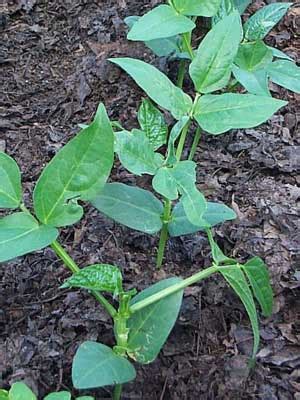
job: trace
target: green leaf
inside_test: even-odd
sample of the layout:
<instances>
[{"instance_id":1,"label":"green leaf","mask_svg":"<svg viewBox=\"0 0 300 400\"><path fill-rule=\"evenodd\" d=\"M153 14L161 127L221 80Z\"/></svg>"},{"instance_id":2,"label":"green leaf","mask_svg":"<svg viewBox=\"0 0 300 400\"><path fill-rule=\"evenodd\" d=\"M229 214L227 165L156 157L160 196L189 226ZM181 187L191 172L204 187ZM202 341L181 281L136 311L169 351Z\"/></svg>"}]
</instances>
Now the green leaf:
<instances>
[{"instance_id":1,"label":"green leaf","mask_svg":"<svg viewBox=\"0 0 300 400\"><path fill-rule=\"evenodd\" d=\"M202 193L194 186L188 190L184 191L181 201L186 214L191 223L195 225L202 225L203 221L202 217L205 212L207 207L207 203Z\"/></svg>"},{"instance_id":2,"label":"green leaf","mask_svg":"<svg viewBox=\"0 0 300 400\"><path fill-rule=\"evenodd\" d=\"M273 293L272 288L270 282L270 278L268 270L263 260L258 257L254 257L245 264L241 266L249 281L253 291L254 295L258 301L261 307L264 316L267 317L271 315L273 310Z\"/></svg>"},{"instance_id":3,"label":"green leaf","mask_svg":"<svg viewBox=\"0 0 300 400\"><path fill-rule=\"evenodd\" d=\"M255 14L251 16L245 24L244 29L245 39L249 41L255 41L264 38L281 19L285 14L289 8L293 3L274 3L266 6L258 10Z\"/></svg>"},{"instance_id":4,"label":"green leaf","mask_svg":"<svg viewBox=\"0 0 300 400\"><path fill-rule=\"evenodd\" d=\"M135 379L136 373L134 368L128 360L115 354L112 349L102 344L90 341L87 341L80 345L73 360L72 371L72 379L74 387L78 389L87 389L119 384L125 383Z\"/></svg>"},{"instance_id":5,"label":"green leaf","mask_svg":"<svg viewBox=\"0 0 300 400\"><path fill-rule=\"evenodd\" d=\"M65 281L61 288L67 288L76 287L85 289L90 290L103 291L113 293L116 297L122 290L122 275L118 267L107 264L95 264L84 268L79 272L74 274L69 278Z\"/></svg>"},{"instance_id":6,"label":"green leaf","mask_svg":"<svg viewBox=\"0 0 300 400\"><path fill-rule=\"evenodd\" d=\"M215 25L223 19L228 16L235 11L236 11L236 8L233 2L233 0L221 0L219 9L218 10L216 14L212 19L212 23L213 27Z\"/></svg>"},{"instance_id":7,"label":"green leaf","mask_svg":"<svg viewBox=\"0 0 300 400\"><path fill-rule=\"evenodd\" d=\"M237 94L230 93L219 95L207 95L200 98L196 106L194 116L201 128L211 134L221 134L231 129L248 128L258 126L267 120L277 111L282 107L288 104L287 102L264 96L258 96L250 94Z\"/></svg>"},{"instance_id":8,"label":"green leaf","mask_svg":"<svg viewBox=\"0 0 300 400\"><path fill-rule=\"evenodd\" d=\"M142 103L138 111L138 120L141 128L145 133L149 140L155 151L160 147L166 143L167 139L168 131L168 127L164 119L164 117L157 107L155 107L149 99L143 99Z\"/></svg>"},{"instance_id":9,"label":"green leaf","mask_svg":"<svg viewBox=\"0 0 300 400\"><path fill-rule=\"evenodd\" d=\"M271 96L268 85L268 73L265 69L254 71L247 71L234 66L233 71L234 76L236 79L249 93L262 96Z\"/></svg>"},{"instance_id":10,"label":"green leaf","mask_svg":"<svg viewBox=\"0 0 300 400\"><path fill-rule=\"evenodd\" d=\"M163 163L163 159L162 155L155 153L151 144L145 132L133 128L132 133L125 131L120 132L115 135L116 143L116 151L123 166L129 171L137 175L147 174L154 175L158 169Z\"/></svg>"},{"instance_id":11,"label":"green leaf","mask_svg":"<svg viewBox=\"0 0 300 400\"><path fill-rule=\"evenodd\" d=\"M217 265L222 264L226 265L231 264L231 265L236 263L234 259L227 257L214 239L213 234L210 228L205 230L206 231L211 249L211 253L213 260Z\"/></svg>"},{"instance_id":12,"label":"green leaf","mask_svg":"<svg viewBox=\"0 0 300 400\"><path fill-rule=\"evenodd\" d=\"M182 131L186 126L189 123L190 119L188 116L184 116L174 125L170 133L168 143L167 156L166 163L169 167L170 166L174 165L177 161L175 143Z\"/></svg>"},{"instance_id":13,"label":"green leaf","mask_svg":"<svg viewBox=\"0 0 300 400\"><path fill-rule=\"evenodd\" d=\"M216 14L220 6L221 0L209 0L211 1L203 0L174 0L173 2L176 9L179 13L189 16L199 16L210 17Z\"/></svg>"},{"instance_id":14,"label":"green leaf","mask_svg":"<svg viewBox=\"0 0 300 400\"><path fill-rule=\"evenodd\" d=\"M208 228L212 227L225 221L232 220L236 218L235 212L230 208L224 204L215 203L211 202L207 202L207 208L202 217L203 223L200 227L192 224L187 217L181 202L178 202L173 210L171 222L170 222L168 227L170 236L174 237L179 236L190 234L200 231L204 231Z\"/></svg>"},{"instance_id":15,"label":"green leaf","mask_svg":"<svg viewBox=\"0 0 300 400\"><path fill-rule=\"evenodd\" d=\"M103 190L91 203L101 212L118 222L133 229L144 232L149 234L153 234L159 231L162 227L161 216L163 212L163 205L151 192L135 187L128 186L120 183L112 183L110 184L106 184Z\"/></svg>"},{"instance_id":16,"label":"green leaf","mask_svg":"<svg viewBox=\"0 0 300 400\"><path fill-rule=\"evenodd\" d=\"M237 53L241 37L241 21L238 12L234 12L220 21L210 30L201 43L198 49L195 57L190 66L190 75L198 92L203 93L209 93L221 89L226 86L229 80L234 59Z\"/></svg>"},{"instance_id":17,"label":"green leaf","mask_svg":"<svg viewBox=\"0 0 300 400\"><path fill-rule=\"evenodd\" d=\"M48 395L43 399L45 400L71 400L71 394L69 392L65 391L59 391L61 392L53 393L52 393Z\"/></svg>"},{"instance_id":18,"label":"green leaf","mask_svg":"<svg viewBox=\"0 0 300 400\"><path fill-rule=\"evenodd\" d=\"M118 65L128 73L135 81L147 94L152 100L162 107L171 112L175 119L179 119L183 116L189 114L192 108L192 99L179 88L172 83L167 76L151 65L139 60L128 58L116 58L109 60Z\"/></svg>"},{"instance_id":19,"label":"green leaf","mask_svg":"<svg viewBox=\"0 0 300 400\"><path fill-rule=\"evenodd\" d=\"M269 66L268 70L270 78L273 82L294 92L300 93L300 69L297 65L292 62L284 60L279 60L274 62Z\"/></svg>"},{"instance_id":20,"label":"green leaf","mask_svg":"<svg viewBox=\"0 0 300 400\"><path fill-rule=\"evenodd\" d=\"M141 41L148 41L161 38L171 37L175 35L187 32L191 32L195 27L195 23L186 17L177 13L173 8L167 5L160 5L150 11L139 19L133 26L127 36L128 40Z\"/></svg>"},{"instance_id":21,"label":"green leaf","mask_svg":"<svg viewBox=\"0 0 300 400\"><path fill-rule=\"evenodd\" d=\"M128 321L129 333L128 346L130 349L127 354L135 360L143 364L147 364L155 360L160 351L167 339L177 319L181 306L183 294L183 289L169 296L138 311L131 316ZM147 288L132 299L131 305L136 304L154 294L181 281L179 278L170 278L159 282Z\"/></svg>"},{"instance_id":22,"label":"green leaf","mask_svg":"<svg viewBox=\"0 0 300 400\"><path fill-rule=\"evenodd\" d=\"M95 400L95 398L91 396L79 396L81 397L77 397L76 400Z\"/></svg>"},{"instance_id":23,"label":"green leaf","mask_svg":"<svg viewBox=\"0 0 300 400\"><path fill-rule=\"evenodd\" d=\"M20 212L19 213L15 213L0 219L0 262L4 262L19 256L38 250L42 249L52 243L58 237L58 231L54 228L38 224L32 216L26 213Z\"/></svg>"},{"instance_id":24,"label":"green leaf","mask_svg":"<svg viewBox=\"0 0 300 400\"><path fill-rule=\"evenodd\" d=\"M252 1L250 0L233 0L233 2L235 6L238 10L241 13L239 14L243 14L246 9L248 6Z\"/></svg>"},{"instance_id":25,"label":"green leaf","mask_svg":"<svg viewBox=\"0 0 300 400\"><path fill-rule=\"evenodd\" d=\"M4 390L5 389L0 389L0 400L9 400L9 395L8 391Z\"/></svg>"},{"instance_id":26,"label":"green leaf","mask_svg":"<svg viewBox=\"0 0 300 400\"><path fill-rule=\"evenodd\" d=\"M237 55L234 61L239 68L249 71L253 71L264 68L269 65L272 61L273 55L272 50L265 45L263 41L259 40L252 43L244 43L240 45Z\"/></svg>"},{"instance_id":27,"label":"green leaf","mask_svg":"<svg viewBox=\"0 0 300 400\"><path fill-rule=\"evenodd\" d=\"M271 49L273 54L273 58L274 57L281 59L290 60L288 61L294 62L294 60L286 54L280 50L272 47L268 46L270 50Z\"/></svg>"},{"instance_id":28,"label":"green leaf","mask_svg":"<svg viewBox=\"0 0 300 400\"><path fill-rule=\"evenodd\" d=\"M57 227L71 225L78 221L83 216L83 210L81 206L77 204L77 200L88 200L95 196L104 185L110 173L113 163L114 149L113 151L114 141L113 131L103 104L100 104L95 118L92 124L80 133L58 152L58 153L44 170L38 181L34 191L34 206L36 214L40 221L45 224Z\"/></svg>"},{"instance_id":29,"label":"green leaf","mask_svg":"<svg viewBox=\"0 0 300 400\"><path fill-rule=\"evenodd\" d=\"M254 359L258 350L260 338L259 335L259 329L258 324L257 313L255 305L251 291L248 286L248 283L239 265L231 267L219 267L219 271L230 285L235 292L239 297L243 304L248 314L252 327L254 337L253 354Z\"/></svg>"},{"instance_id":30,"label":"green leaf","mask_svg":"<svg viewBox=\"0 0 300 400\"><path fill-rule=\"evenodd\" d=\"M21 176L19 168L17 164L11 157L4 153L0 151L0 208L14 209L19 207L21 201L22 195L21 180Z\"/></svg>"},{"instance_id":31,"label":"green leaf","mask_svg":"<svg viewBox=\"0 0 300 400\"><path fill-rule=\"evenodd\" d=\"M12 385L10 390L9 393L9 400L37 400L37 398L35 395L27 385L21 382L17 382Z\"/></svg>"}]
</instances>

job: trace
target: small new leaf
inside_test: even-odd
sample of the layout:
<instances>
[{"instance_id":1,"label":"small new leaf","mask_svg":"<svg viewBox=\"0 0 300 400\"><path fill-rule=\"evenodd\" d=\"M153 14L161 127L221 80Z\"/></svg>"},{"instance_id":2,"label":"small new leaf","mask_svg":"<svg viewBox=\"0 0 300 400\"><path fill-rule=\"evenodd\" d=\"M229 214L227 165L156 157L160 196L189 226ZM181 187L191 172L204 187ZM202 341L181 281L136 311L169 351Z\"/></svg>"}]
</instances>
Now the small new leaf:
<instances>
[{"instance_id":1,"label":"small new leaf","mask_svg":"<svg viewBox=\"0 0 300 400\"><path fill-rule=\"evenodd\" d=\"M104 185L110 173L113 164L114 148L114 137L112 128L106 113L104 105L100 104L95 118L92 124L80 133L66 145L62 148L44 170L37 183L34 192L34 206L35 212L39 220L46 225L54 226L58 227L71 225L78 221L83 215L83 210L81 206L77 204L77 200L88 200L94 197L101 189Z\"/></svg>"},{"instance_id":2,"label":"small new leaf","mask_svg":"<svg viewBox=\"0 0 300 400\"><path fill-rule=\"evenodd\" d=\"M89 290L102 291L109 292L114 294L114 296L118 296L122 289L122 275L119 269L113 265L105 264L95 264L84 268L79 272L74 274L69 278L65 282L60 288L75 288L73 287L81 288Z\"/></svg>"},{"instance_id":3,"label":"small new leaf","mask_svg":"<svg viewBox=\"0 0 300 400\"><path fill-rule=\"evenodd\" d=\"M263 260L258 257L254 257L245 264L241 266L247 277L249 281L254 294L261 307L264 316L267 317L272 314L273 306L273 293L272 288L270 284L270 278L268 270Z\"/></svg>"},{"instance_id":4,"label":"small new leaf","mask_svg":"<svg viewBox=\"0 0 300 400\"><path fill-rule=\"evenodd\" d=\"M0 208L14 209L19 207L21 201L22 195L21 180L21 176L19 168L17 164L11 157L4 153L0 151Z\"/></svg>"},{"instance_id":5,"label":"small new leaf","mask_svg":"<svg viewBox=\"0 0 300 400\"><path fill-rule=\"evenodd\" d=\"M278 23L288 10L292 3L285 3L276 3L270 4L258 10L255 14L251 16L245 24L244 29L245 39L249 41L254 41L262 39L269 33L274 26Z\"/></svg>"},{"instance_id":6,"label":"small new leaf","mask_svg":"<svg viewBox=\"0 0 300 400\"><path fill-rule=\"evenodd\" d=\"M166 143L167 139L168 131L168 127L164 119L163 115L158 108L154 106L152 102L148 99L144 99L138 111L138 120L141 128L145 133L149 140L155 151L160 147Z\"/></svg>"},{"instance_id":7,"label":"small new leaf","mask_svg":"<svg viewBox=\"0 0 300 400\"><path fill-rule=\"evenodd\" d=\"M73 360L72 371L72 379L74 387L78 389L88 389L125 383L135 379L136 373L134 368L128 360L115 354L112 349L102 344L90 341L87 341L80 345Z\"/></svg>"},{"instance_id":8,"label":"small new leaf","mask_svg":"<svg viewBox=\"0 0 300 400\"><path fill-rule=\"evenodd\" d=\"M195 28L194 22L190 19L177 13L174 8L168 5L160 5L150 11L138 20L133 26L127 36L128 40L141 41L150 41L155 39L171 37L181 33L190 32Z\"/></svg>"}]
</instances>

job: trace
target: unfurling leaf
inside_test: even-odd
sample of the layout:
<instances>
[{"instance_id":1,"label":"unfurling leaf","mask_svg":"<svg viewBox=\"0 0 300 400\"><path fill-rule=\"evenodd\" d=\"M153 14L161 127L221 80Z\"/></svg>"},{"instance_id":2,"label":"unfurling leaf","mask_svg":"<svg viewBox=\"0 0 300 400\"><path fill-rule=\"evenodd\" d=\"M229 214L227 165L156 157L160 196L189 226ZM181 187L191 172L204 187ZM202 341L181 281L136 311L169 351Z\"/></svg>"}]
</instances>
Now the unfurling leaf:
<instances>
[{"instance_id":1,"label":"unfurling leaf","mask_svg":"<svg viewBox=\"0 0 300 400\"><path fill-rule=\"evenodd\" d=\"M141 41L150 41L155 39L171 37L175 35L187 32L191 32L195 27L194 23L191 19L179 14L169 5L160 5L150 11L139 19L132 27L127 36L128 40Z\"/></svg>"},{"instance_id":2,"label":"unfurling leaf","mask_svg":"<svg viewBox=\"0 0 300 400\"><path fill-rule=\"evenodd\" d=\"M285 14L289 8L293 3L281 3L276 3L270 4L258 10L255 14L251 16L245 24L244 29L245 39L249 41L255 41L261 39L263 39L280 20Z\"/></svg>"},{"instance_id":3,"label":"unfurling leaf","mask_svg":"<svg viewBox=\"0 0 300 400\"><path fill-rule=\"evenodd\" d=\"M88 290L103 291L113 293L116 297L122 290L122 275L118 267L112 265L106 264L95 264L84 268L80 270L80 272L75 273L69 278L65 281L61 288L69 288L73 287L86 289Z\"/></svg>"},{"instance_id":4,"label":"unfurling leaf","mask_svg":"<svg viewBox=\"0 0 300 400\"><path fill-rule=\"evenodd\" d=\"M55 228L39 224L31 215L23 212L12 214L0 219L0 263L28 253L45 248L47 246L53 242L58 237L58 232Z\"/></svg>"},{"instance_id":5,"label":"unfurling leaf","mask_svg":"<svg viewBox=\"0 0 300 400\"><path fill-rule=\"evenodd\" d=\"M151 192L138 188L119 183L106 184L106 185L99 195L91 203L101 212L116 221L124 225L136 230L151 234L158 232L162 227L161 216L163 212L163 205Z\"/></svg>"},{"instance_id":6,"label":"unfurling leaf","mask_svg":"<svg viewBox=\"0 0 300 400\"><path fill-rule=\"evenodd\" d=\"M257 313L254 301L252 294L245 276L239 265L234 266L230 267L229 266L219 267L219 271L230 285L235 292L237 294L244 305L250 320L254 337L253 353L252 356L254 359L258 350L260 338L259 335L259 328L258 324Z\"/></svg>"},{"instance_id":7,"label":"unfurling leaf","mask_svg":"<svg viewBox=\"0 0 300 400\"><path fill-rule=\"evenodd\" d=\"M4 208L13 209L17 208L20 204L22 196L21 181L21 176L19 168L17 164L11 157L4 153L0 151L0 208Z\"/></svg>"},{"instance_id":8,"label":"unfurling leaf","mask_svg":"<svg viewBox=\"0 0 300 400\"><path fill-rule=\"evenodd\" d=\"M270 278L268 270L263 260L258 257L254 257L245 264L241 266L247 277L249 281L253 291L255 297L259 303L261 307L264 316L268 317L272 314L273 308L273 293L272 288L270 284Z\"/></svg>"},{"instance_id":9,"label":"unfurling leaf","mask_svg":"<svg viewBox=\"0 0 300 400\"><path fill-rule=\"evenodd\" d=\"M130 362L125 358L115 354L112 349L102 344L90 341L87 341L80 345L73 360L72 371L72 379L74 387L78 389L88 389L101 387L111 385L122 384L135 379L136 373L134 368Z\"/></svg>"},{"instance_id":10,"label":"unfurling leaf","mask_svg":"<svg viewBox=\"0 0 300 400\"><path fill-rule=\"evenodd\" d=\"M157 107L155 107L149 99L144 99L138 111L138 120L141 128L145 133L149 140L155 151L160 147L166 143L167 139L168 131L168 127L164 119L163 115Z\"/></svg>"},{"instance_id":11,"label":"unfurling leaf","mask_svg":"<svg viewBox=\"0 0 300 400\"><path fill-rule=\"evenodd\" d=\"M285 60L279 60L274 62L269 66L268 71L270 78L273 82L294 92L300 93L300 68L295 63Z\"/></svg>"},{"instance_id":12,"label":"unfurling leaf","mask_svg":"<svg viewBox=\"0 0 300 400\"><path fill-rule=\"evenodd\" d=\"M104 185L110 173L113 163L114 147L114 140L113 131L105 110L104 105L100 104L95 118L93 122L66 145L62 148L44 170L37 183L34 192L34 206L35 212L39 220L46 225L55 226L57 227L71 225L78 221L83 216L83 210L81 206L77 204L77 200L89 200L95 196L101 189Z\"/></svg>"},{"instance_id":13,"label":"unfurling leaf","mask_svg":"<svg viewBox=\"0 0 300 400\"><path fill-rule=\"evenodd\" d=\"M196 107L194 116L202 129L212 134L221 134L231 129L248 128L258 126L267 120L280 108L288 104L287 102L264 96L258 96L250 94L234 94L230 93L221 95L207 95L203 96L199 99Z\"/></svg>"},{"instance_id":14,"label":"unfurling leaf","mask_svg":"<svg viewBox=\"0 0 300 400\"><path fill-rule=\"evenodd\" d=\"M209 93L221 89L227 85L230 78L233 62L236 55L241 38L241 20L238 12L234 12L220 21L210 30L201 43L198 49L195 57L190 66L190 75L198 92L203 93Z\"/></svg>"},{"instance_id":15,"label":"unfurling leaf","mask_svg":"<svg viewBox=\"0 0 300 400\"><path fill-rule=\"evenodd\" d=\"M135 81L147 94L152 100L162 107L171 112L175 119L179 119L190 112L192 108L192 99L179 88L172 83L167 76L151 65L140 60L128 58L116 58L109 60L118 65L128 73Z\"/></svg>"},{"instance_id":16,"label":"unfurling leaf","mask_svg":"<svg viewBox=\"0 0 300 400\"><path fill-rule=\"evenodd\" d=\"M143 364L147 364L155 360L161 349L168 337L177 319L181 306L183 294L183 289L132 314L128 321L129 332L128 345L129 348L128 353L131 358ZM136 304L156 293L181 281L179 278L170 278L159 282L151 286L140 293L131 300L131 305Z\"/></svg>"},{"instance_id":17,"label":"unfurling leaf","mask_svg":"<svg viewBox=\"0 0 300 400\"><path fill-rule=\"evenodd\" d=\"M162 155L155 153L151 144L145 132L133 128L132 133L125 131L120 132L115 135L116 141L116 151L123 166L129 171L137 175L147 174L154 175L158 169L163 163L163 159Z\"/></svg>"}]
</instances>

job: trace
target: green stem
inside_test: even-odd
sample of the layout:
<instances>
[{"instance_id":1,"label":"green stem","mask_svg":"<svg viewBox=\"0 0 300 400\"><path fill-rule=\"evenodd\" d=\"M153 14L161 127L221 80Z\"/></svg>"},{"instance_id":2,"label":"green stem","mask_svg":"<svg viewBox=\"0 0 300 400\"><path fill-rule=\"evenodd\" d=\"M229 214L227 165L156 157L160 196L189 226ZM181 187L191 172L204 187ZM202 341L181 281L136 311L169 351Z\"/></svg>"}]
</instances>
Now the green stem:
<instances>
[{"instance_id":1,"label":"green stem","mask_svg":"<svg viewBox=\"0 0 300 400\"><path fill-rule=\"evenodd\" d=\"M131 313L134 313L158 301L179 291L184 289L189 286L208 277L217 272L218 272L219 268L218 266L213 264L214 265L210 267L193 275L190 277L159 292L133 305L130 309ZM222 268L232 267L231 264L227 266Z\"/></svg>"},{"instance_id":2,"label":"green stem","mask_svg":"<svg viewBox=\"0 0 300 400\"><path fill-rule=\"evenodd\" d=\"M119 384L117 385L116 385L113 391L113 400L120 400L121 398L122 390L122 386L123 385Z\"/></svg>"},{"instance_id":3,"label":"green stem","mask_svg":"<svg viewBox=\"0 0 300 400\"><path fill-rule=\"evenodd\" d=\"M202 128L198 127L195 134L192 145L188 159L188 160L192 161L194 157L199 143L201 138L201 129Z\"/></svg>"},{"instance_id":4,"label":"green stem","mask_svg":"<svg viewBox=\"0 0 300 400\"><path fill-rule=\"evenodd\" d=\"M165 201L163 219L163 225L160 236L158 252L157 257L157 261L156 265L159 270L161 268L164 256L166 244L168 239L168 226L170 221L171 215L171 210L172 204L171 206L171 201L166 199Z\"/></svg>"},{"instance_id":5,"label":"green stem","mask_svg":"<svg viewBox=\"0 0 300 400\"><path fill-rule=\"evenodd\" d=\"M78 272L81 270L78 266L74 261L57 241L54 241L51 245L51 247L59 258L61 259L68 268L73 274ZM116 309L99 293L95 291L91 291L91 293L96 300L100 303L112 318L114 318L117 313Z\"/></svg>"},{"instance_id":6,"label":"green stem","mask_svg":"<svg viewBox=\"0 0 300 400\"><path fill-rule=\"evenodd\" d=\"M181 59L179 65L179 67L177 79L177 86L181 88L183 87L183 85L186 69L186 61L183 59Z\"/></svg>"},{"instance_id":7,"label":"green stem","mask_svg":"<svg viewBox=\"0 0 300 400\"><path fill-rule=\"evenodd\" d=\"M190 56L191 60L193 60L195 56L191 45L191 34L189 33L183 33L182 36L183 40L183 44L186 50Z\"/></svg>"},{"instance_id":8,"label":"green stem","mask_svg":"<svg viewBox=\"0 0 300 400\"><path fill-rule=\"evenodd\" d=\"M186 140L187 135L191 122L190 120L185 126L183 130L182 131L178 145L176 152L176 156L178 161L180 161L183 151L185 142Z\"/></svg>"}]
</instances>

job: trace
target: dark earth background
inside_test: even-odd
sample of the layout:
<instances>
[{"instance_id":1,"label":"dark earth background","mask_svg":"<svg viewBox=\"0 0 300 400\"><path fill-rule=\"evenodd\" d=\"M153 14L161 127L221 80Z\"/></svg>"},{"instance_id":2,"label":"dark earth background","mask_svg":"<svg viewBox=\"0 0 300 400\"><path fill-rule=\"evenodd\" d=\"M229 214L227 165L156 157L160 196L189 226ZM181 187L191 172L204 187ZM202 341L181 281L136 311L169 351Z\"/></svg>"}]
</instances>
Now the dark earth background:
<instances>
[{"instance_id":1,"label":"dark earth background","mask_svg":"<svg viewBox=\"0 0 300 400\"><path fill-rule=\"evenodd\" d=\"M273 96L288 100L290 104L260 128L231 132L218 137L205 136L197 154L199 187L210 200L222 201L233 207L240 218L215 229L219 244L227 253L243 261L253 255L258 255L265 259L271 272L276 298L274 313L271 318L261 320L261 347L256 368L251 372L247 366L247 355L251 352L252 338L250 326L241 303L220 277L214 277L186 291L179 320L158 359L149 366L137 366L137 381L125 386L124 399L164 400L203 399L229 399L300 400L300 269L300 225L299 221L300 183L300 125L299 96L273 85ZM119 119L126 128L136 127L136 112L143 94L129 77L105 60L110 57L129 56L149 60L175 80L177 63L155 59L143 45L126 41L126 29L122 21L125 16L144 13L160 1L16 0L1 6L1 50L0 148L15 158L21 167L27 206L31 205L31 192L42 169L61 147L79 131L77 124L90 121L100 101L104 102L112 119ZM1 265L0 318L0 375L4 389L17 380L25 380L41 397L52 390L72 389L70 371L72 358L79 344L88 339L113 344L110 320L89 295L79 291L59 290L59 286L69 274L50 248ZM170 241L163 273L155 272L155 249L159 238L146 236L123 227L104 217L90 207L86 207L86 217L74 227L62 231L61 242L81 266L99 262L114 263L123 269L126 286L142 289L161 278L175 275L187 276L211 263L206 237L200 233ZM300 8L298 2L268 37L268 43L286 52L295 60L299 59ZM148 187L148 177L135 178L116 163L111 180ZM94 392L97 399L109 399L109 389ZM248 14L271 1L255 1ZM204 35L201 20L195 41Z\"/></svg>"}]
</instances>

